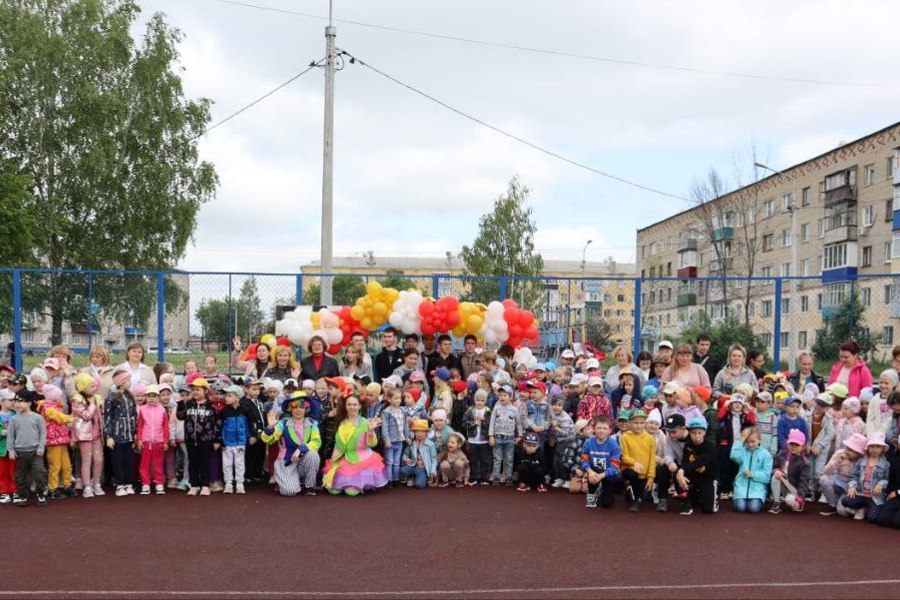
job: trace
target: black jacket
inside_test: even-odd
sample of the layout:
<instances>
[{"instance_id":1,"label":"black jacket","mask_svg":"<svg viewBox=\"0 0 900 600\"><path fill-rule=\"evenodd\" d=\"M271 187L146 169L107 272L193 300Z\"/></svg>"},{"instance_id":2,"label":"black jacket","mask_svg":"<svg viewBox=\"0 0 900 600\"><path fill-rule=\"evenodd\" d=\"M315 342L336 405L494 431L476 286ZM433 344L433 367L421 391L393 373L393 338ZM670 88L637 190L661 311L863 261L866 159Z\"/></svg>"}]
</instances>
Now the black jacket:
<instances>
[{"instance_id":1,"label":"black jacket","mask_svg":"<svg viewBox=\"0 0 900 600\"><path fill-rule=\"evenodd\" d=\"M266 427L266 412L263 407L263 403L259 398L255 401L246 396L240 400L240 405L246 409L249 420L250 428L250 432L252 436L259 438L263 429Z\"/></svg>"},{"instance_id":2,"label":"black jacket","mask_svg":"<svg viewBox=\"0 0 900 600\"><path fill-rule=\"evenodd\" d=\"M708 374L710 383L714 381L717 374L723 367L720 361L708 353L702 358L695 352L693 355L693 362L701 365Z\"/></svg>"},{"instance_id":3,"label":"black jacket","mask_svg":"<svg viewBox=\"0 0 900 600\"><path fill-rule=\"evenodd\" d=\"M315 381L321 378L328 377L336 377L340 376L340 370L337 361L332 357L325 355L318 369L316 369L314 360L312 354L303 358L300 362L301 371L300 375L301 379L311 379Z\"/></svg>"},{"instance_id":4,"label":"black jacket","mask_svg":"<svg viewBox=\"0 0 900 600\"><path fill-rule=\"evenodd\" d=\"M717 478L717 459L718 457L716 448L711 441L704 440L701 444L695 445L688 437L683 452L682 467L685 477L689 480L709 480Z\"/></svg>"},{"instance_id":5,"label":"black jacket","mask_svg":"<svg viewBox=\"0 0 900 600\"><path fill-rule=\"evenodd\" d=\"M219 423L218 414L214 406L208 401L201 404L192 399L185 402L179 402L176 411L176 417L184 422L185 444L195 446L205 443L214 443L219 437Z\"/></svg>"},{"instance_id":6,"label":"black jacket","mask_svg":"<svg viewBox=\"0 0 900 600\"><path fill-rule=\"evenodd\" d=\"M800 383L800 378L799 373L795 373L790 376L789 380L795 391L799 394L803 392L804 383ZM818 388L820 393L825 391L826 383L825 378L813 372L810 377L812 383L814 383Z\"/></svg>"}]
</instances>

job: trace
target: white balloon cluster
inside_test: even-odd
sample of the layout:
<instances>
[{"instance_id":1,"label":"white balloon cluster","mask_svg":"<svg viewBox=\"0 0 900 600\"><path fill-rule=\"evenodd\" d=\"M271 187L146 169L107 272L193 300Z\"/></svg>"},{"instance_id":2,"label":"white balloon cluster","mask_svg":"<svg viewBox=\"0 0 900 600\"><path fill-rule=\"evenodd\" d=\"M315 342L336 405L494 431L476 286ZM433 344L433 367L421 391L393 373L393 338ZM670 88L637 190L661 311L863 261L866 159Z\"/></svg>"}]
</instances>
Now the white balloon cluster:
<instances>
[{"instance_id":1,"label":"white balloon cluster","mask_svg":"<svg viewBox=\"0 0 900 600\"><path fill-rule=\"evenodd\" d=\"M305 348L312 337L318 336L325 340L327 345L337 344L341 342L343 334L340 328L339 316L323 308L318 313L319 328L313 326L312 311L308 308L299 307L292 311L285 312L282 319L277 321L275 325L275 336L286 336L292 343Z\"/></svg>"},{"instance_id":2,"label":"white balloon cluster","mask_svg":"<svg viewBox=\"0 0 900 600\"><path fill-rule=\"evenodd\" d=\"M498 345L502 344L509 338L508 325L504 317L504 312L505 308L501 302L497 301L493 301L488 306L484 316L484 322L478 333L479 337L482 337L487 345Z\"/></svg>"},{"instance_id":3,"label":"white balloon cluster","mask_svg":"<svg viewBox=\"0 0 900 600\"><path fill-rule=\"evenodd\" d=\"M400 291L398 299L394 303L389 317L389 321L392 326L400 330L405 334L418 333L420 329L421 317L419 310L419 306L424 300L422 293L414 291Z\"/></svg>"},{"instance_id":4,"label":"white balloon cluster","mask_svg":"<svg viewBox=\"0 0 900 600\"><path fill-rule=\"evenodd\" d=\"M537 363L537 359L533 354L530 348L526 347L521 347L514 352L513 361L516 364L524 364L530 371Z\"/></svg>"}]
</instances>

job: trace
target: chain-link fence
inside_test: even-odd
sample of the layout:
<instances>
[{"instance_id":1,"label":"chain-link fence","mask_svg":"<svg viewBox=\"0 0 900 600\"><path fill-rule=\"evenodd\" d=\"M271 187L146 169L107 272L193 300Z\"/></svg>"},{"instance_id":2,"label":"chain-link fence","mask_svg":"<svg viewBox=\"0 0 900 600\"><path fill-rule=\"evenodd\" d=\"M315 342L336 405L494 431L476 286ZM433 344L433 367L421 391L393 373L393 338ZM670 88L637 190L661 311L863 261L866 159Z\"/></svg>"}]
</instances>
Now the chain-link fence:
<instances>
[{"instance_id":1,"label":"chain-link fence","mask_svg":"<svg viewBox=\"0 0 900 600\"><path fill-rule=\"evenodd\" d=\"M749 344L765 351L771 364L793 368L799 352L813 350L825 360L836 358L838 344L848 338L858 339L870 361L888 364L895 341L895 327L900 325L900 275L861 275L846 281L828 281L818 277L774 278L654 278L545 276L541 277L488 277L441 273L402 272L323 275L298 273L126 272L26 269L0 269L0 335L5 361L31 367L56 342L70 346L77 361L86 364L89 347L105 346L118 361L129 343L138 342L148 348L148 362L170 361L180 370L184 361L214 356L222 369L229 365L234 342L238 337L244 345L271 331L283 312L299 305L318 307L321 303L321 284L327 278L332 284L332 306L349 306L366 293L366 286L373 281L398 290L416 289L427 297L438 298L451 295L465 301L483 303L510 298L534 313L540 334L539 340L525 342L541 355L554 358L562 349L582 342L607 350L619 345L654 352L662 340L689 341L701 330L714 329L727 341L749 333Z\"/></svg>"}]
</instances>

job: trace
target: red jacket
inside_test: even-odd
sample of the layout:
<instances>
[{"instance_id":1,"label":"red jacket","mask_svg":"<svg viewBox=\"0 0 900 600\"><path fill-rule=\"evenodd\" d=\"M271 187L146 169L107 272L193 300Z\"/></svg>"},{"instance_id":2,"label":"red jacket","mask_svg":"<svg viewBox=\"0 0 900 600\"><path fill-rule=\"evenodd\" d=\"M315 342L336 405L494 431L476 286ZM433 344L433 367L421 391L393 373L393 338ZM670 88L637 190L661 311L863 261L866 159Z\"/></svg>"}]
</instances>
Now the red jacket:
<instances>
[{"instance_id":1,"label":"red jacket","mask_svg":"<svg viewBox=\"0 0 900 600\"><path fill-rule=\"evenodd\" d=\"M859 397L862 389L873 386L873 377L864 360L858 360L855 365L851 368L848 379L848 388L849 392L848 397ZM833 365L828 381L828 385L836 382L844 365L839 361Z\"/></svg>"}]
</instances>

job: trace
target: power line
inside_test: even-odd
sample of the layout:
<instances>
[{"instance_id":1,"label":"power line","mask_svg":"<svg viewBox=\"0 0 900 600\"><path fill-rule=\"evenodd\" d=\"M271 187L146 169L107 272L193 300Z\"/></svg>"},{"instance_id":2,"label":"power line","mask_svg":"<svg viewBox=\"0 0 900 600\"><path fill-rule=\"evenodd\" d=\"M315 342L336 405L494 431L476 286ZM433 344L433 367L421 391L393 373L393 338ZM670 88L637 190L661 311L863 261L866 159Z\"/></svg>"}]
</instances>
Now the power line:
<instances>
[{"instance_id":1,"label":"power line","mask_svg":"<svg viewBox=\"0 0 900 600\"><path fill-rule=\"evenodd\" d=\"M609 179L637 188L671 198L690 201L687 198L647 186L609 173L567 157L547 148L538 145L454 107L439 99L378 69L341 49L338 53L348 57L351 64L358 63L381 76L461 116L493 131L547 155L572 165Z\"/></svg>"},{"instance_id":2,"label":"power line","mask_svg":"<svg viewBox=\"0 0 900 600\"><path fill-rule=\"evenodd\" d=\"M241 114L301 77L313 69L321 65L325 59L324 58L317 61L313 62L305 69L277 86L238 110L207 128L201 135L204 135Z\"/></svg>"},{"instance_id":3,"label":"power line","mask_svg":"<svg viewBox=\"0 0 900 600\"><path fill-rule=\"evenodd\" d=\"M634 60L612 58L553 49L533 47L423 31L351 20L334 18L335 22L367 28L484 46L566 58L571 58L627 66L657 69L698 74L705 74L738 78L818 85L880 88L893 87L893 84L883 84L867 82L854 82L777 76L722 70L705 69L698 67L652 63ZM220 3L319 20L326 20L323 16L291 10L272 7L235 0L213 0Z\"/></svg>"}]
</instances>

